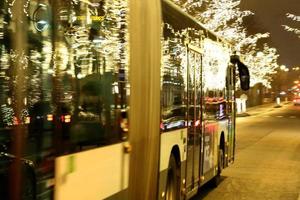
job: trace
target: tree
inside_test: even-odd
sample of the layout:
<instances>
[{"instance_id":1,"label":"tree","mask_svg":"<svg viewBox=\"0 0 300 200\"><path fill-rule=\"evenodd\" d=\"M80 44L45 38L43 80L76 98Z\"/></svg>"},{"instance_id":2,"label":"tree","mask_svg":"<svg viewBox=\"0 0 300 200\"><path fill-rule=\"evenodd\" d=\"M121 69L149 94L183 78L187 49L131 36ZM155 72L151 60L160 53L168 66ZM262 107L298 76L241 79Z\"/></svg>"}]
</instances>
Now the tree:
<instances>
[{"instance_id":1,"label":"tree","mask_svg":"<svg viewBox=\"0 0 300 200\"><path fill-rule=\"evenodd\" d=\"M277 54L277 50L274 48L269 47L267 44L264 44L263 50L259 51L255 50L247 53L247 55L244 59L245 63L251 63L251 67L250 72L251 76L251 84L252 86L256 84L257 83L261 83L265 86L270 87L271 80L272 76L272 74L276 73L276 69L278 68L277 59L279 55Z\"/></svg>"},{"instance_id":2,"label":"tree","mask_svg":"<svg viewBox=\"0 0 300 200\"><path fill-rule=\"evenodd\" d=\"M282 25L286 31L292 32L296 34L298 37L299 39L300 37L300 28L294 28L287 25ZM297 16L293 14L288 13L287 12L286 17L292 20L293 21L300 22L300 16Z\"/></svg>"},{"instance_id":3,"label":"tree","mask_svg":"<svg viewBox=\"0 0 300 200\"><path fill-rule=\"evenodd\" d=\"M258 33L250 36L243 24L243 18L255 14L250 11L243 11L239 9L240 0L204 0L200 1L194 0L173 0L176 4L183 8L183 10L196 18L199 22L203 23L206 28L214 32L219 36L225 39L235 47L234 51L240 52L243 56L244 62L249 66L252 77L251 85L261 82L266 86L270 86L270 76L278 66L277 61L278 56L275 48L271 48L266 44L264 44L262 49L257 46L259 40L270 36L269 33ZM263 58L269 58L267 59L261 59Z\"/></svg>"}]
</instances>

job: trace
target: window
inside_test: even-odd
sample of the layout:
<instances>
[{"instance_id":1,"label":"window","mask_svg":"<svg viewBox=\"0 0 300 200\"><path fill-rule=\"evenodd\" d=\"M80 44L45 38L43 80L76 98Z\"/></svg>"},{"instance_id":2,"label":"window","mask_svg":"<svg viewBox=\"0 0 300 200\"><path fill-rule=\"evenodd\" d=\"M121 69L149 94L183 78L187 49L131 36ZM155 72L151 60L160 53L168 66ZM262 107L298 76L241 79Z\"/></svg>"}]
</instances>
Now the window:
<instances>
[{"instance_id":1,"label":"window","mask_svg":"<svg viewBox=\"0 0 300 200\"><path fill-rule=\"evenodd\" d=\"M174 37L166 37L163 43L163 55L164 61L162 69L162 91L161 95L162 113L162 122L161 127L162 131L167 131L182 128L186 126L186 114L187 110L186 103L186 93L187 88L186 83L186 65L184 62L185 56L184 58L185 47L181 43L181 39Z\"/></svg>"}]
</instances>

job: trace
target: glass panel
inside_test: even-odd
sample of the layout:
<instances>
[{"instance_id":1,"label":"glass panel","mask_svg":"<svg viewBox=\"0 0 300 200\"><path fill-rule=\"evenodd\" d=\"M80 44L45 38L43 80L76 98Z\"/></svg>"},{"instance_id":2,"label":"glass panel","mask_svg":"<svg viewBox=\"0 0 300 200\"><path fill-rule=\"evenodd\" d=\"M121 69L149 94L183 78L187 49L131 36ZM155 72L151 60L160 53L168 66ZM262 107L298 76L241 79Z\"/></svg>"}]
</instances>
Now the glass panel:
<instances>
[{"instance_id":1,"label":"glass panel","mask_svg":"<svg viewBox=\"0 0 300 200\"><path fill-rule=\"evenodd\" d=\"M56 57L54 65L54 70L56 82L55 92L60 95L55 99L62 124L62 141L64 148L62 152L69 151L76 151L114 143L120 141L126 137L122 132L121 124L127 111L128 82L128 65L127 22L127 12L126 3L107 1L96 1L92 3L87 3L75 1L58 3L59 16L57 20L59 24L55 39L56 40L54 48Z\"/></svg>"},{"instance_id":2,"label":"glass panel","mask_svg":"<svg viewBox=\"0 0 300 200\"><path fill-rule=\"evenodd\" d=\"M23 160L18 164L22 167L23 182L33 193L36 189L38 199L51 199L53 195L53 180L54 160L55 156L71 153L116 143L127 140L128 122L127 116L129 91L128 74L128 56L127 1L115 1L93 0L87 1L67 0L63 1L57 0L52 1L44 0L18 1L0 0L0 152L9 154L0 154L0 181L0 185L8 186L8 179L12 179L8 173L10 162L18 153ZM0 196L8 199L8 188L0 188ZM33 199L32 194L27 194L23 199ZM31 162L35 164L34 169L29 163ZM15 41L24 41L17 45ZM16 13L17 8L23 12ZM33 173L37 177L35 182ZM21 23L21 27L15 27Z\"/></svg>"},{"instance_id":3,"label":"glass panel","mask_svg":"<svg viewBox=\"0 0 300 200\"><path fill-rule=\"evenodd\" d=\"M181 38L170 34L172 29L170 26L166 25L170 29L166 28L165 31L165 37L163 43L163 58L162 79L162 92L161 97L162 111L162 115L161 130L166 131L175 130L186 126L186 113L187 109L186 102L186 92L187 88L186 75L187 71L186 66L186 59L185 55L186 50L184 46L181 41ZM170 33L166 32L170 31Z\"/></svg>"},{"instance_id":4,"label":"glass panel","mask_svg":"<svg viewBox=\"0 0 300 200\"><path fill-rule=\"evenodd\" d=\"M188 118L189 121L187 147L187 168L186 183L189 191L195 187L194 183L198 182L199 178L200 151L201 135L201 123L202 125L201 118L201 97L202 99L201 92L202 91L201 84L201 54L190 49L189 48L188 55L188 64L189 68L188 85L188 92L189 90L188 97L189 101Z\"/></svg>"}]
</instances>

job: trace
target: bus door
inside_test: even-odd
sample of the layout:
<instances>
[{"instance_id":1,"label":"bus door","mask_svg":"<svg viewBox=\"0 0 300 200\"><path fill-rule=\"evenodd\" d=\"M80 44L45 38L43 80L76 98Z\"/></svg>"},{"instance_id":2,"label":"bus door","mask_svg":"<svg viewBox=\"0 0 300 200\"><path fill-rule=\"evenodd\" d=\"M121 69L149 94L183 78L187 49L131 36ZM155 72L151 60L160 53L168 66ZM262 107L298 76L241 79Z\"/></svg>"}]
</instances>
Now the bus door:
<instances>
[{"instance_id":1,"label":"bus door","mask_svg":"<svg viewBox=\"0 0 300 200\"><path fill-rule=\"evenodd\" d=\"M187 52L187 59L188 71L187 75L188 79L188 118L187 116L188 124L188 133L187 156L186 179L186 185L188 193L197 191L199 180L200 164L200 160L201 128L201 115L202 111L201 104L202 83L201 79L202 75L202 68L201 59L202 59L200 51L195 47L189 45Z\"/></svg>"},{"instance_id":2,"label":"bus door","mask_svg":"<svg viewBox=\"0 0 300 200\"><path fill-rule=\"evenodd\" d=\"M218 96L219 92L218 90L209 88L204 89L204 101L205 107L204 105L203 120L203 135L202 148L203 155L201 161L202 165L201 173L202 181L201 185L208 181L214 176L215 164L217 156L215 156L216 152L215 146L216 142L216 138L218 129L218 123L220 112L220 108L224 108L220 101Z\"/></svg>"},{"instance_id":3,"label":"bus door","mask_svg":"<svg viewBox=\"0 0 300 200\"><path fill-rule=\"evenodd\" d=\"M226 84L226 93L227 106L226 106L228 117L228 132L229 134L228 139L229 143L228 150L228 158L229 162L233 162L234 158L234 152L235 146L234 148L235 142L235 77L235 70L234 66L230 65L229 65L227 69Z\"/></svg>"}]
</instances>

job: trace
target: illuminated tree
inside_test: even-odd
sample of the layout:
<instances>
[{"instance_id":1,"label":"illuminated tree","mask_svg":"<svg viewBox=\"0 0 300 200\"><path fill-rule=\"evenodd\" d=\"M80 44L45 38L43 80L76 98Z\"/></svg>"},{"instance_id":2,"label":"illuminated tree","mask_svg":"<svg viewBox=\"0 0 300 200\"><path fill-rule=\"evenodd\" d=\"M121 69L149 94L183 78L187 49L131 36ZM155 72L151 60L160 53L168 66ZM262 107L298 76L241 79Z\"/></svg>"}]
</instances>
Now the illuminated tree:
<instances>
[{"instance_id":1,"label":"illuminated tree","mask_svg":"<svg viewBox=\"0 0 300 200\"><path fill-rule=\"evenodd\" d=\"M286 31L287 31L295 33L300 39L300 29L298 28L294 28L287 25L282 25ZM292 21L300 22L300 16L297 16L293 14L287 13L286 16L288 18L294 20Z\"/></svg>"},{"instance_id":2,"label":"illuminated tree","mask_svg":"<svg viewBox=\"0 0 300 200\"><path fill-rule=\"evenodd\" d=\"M243 11L239 9L240 0L204 0L200 1L192 0L174 0L175 3L181 7L187 12L194 17L208 29L212 31L232 44L235 49L233 50L241 53L245 63L250 67L250 72L252 76L251 85L261 82L266 86L270 86L270 76L278 66L277 61L278 56L275 49L269 47L266 43L261 50L258 46L258 40L269 37L269 33L259 33L252 35L247 34L247 31L243 24L243 18L255 14L250 11ZM269 58L262 60L262 57Z\"/></svg>"},{"instance_id":3,"label":"illuminated tree","mask_svg":"<svg viewBox=\"0 0 300 200\"><path fill-rule=\"evenodd\" d=\"M278 68L277 59L279 56L276 49L275 48L271 48L266 44L265 43L262 51L260 51L254 50L250 51L244 59L245 64L246 63L251 63L251 67L250 71L251 77L251 84L252 86L256 84L257 83L261 83L266 86L270 88L271 76L272 74L276 73L276 69Z\"/></svg>"},{"instance_id":4,"label":"illuminated tree","mask_svg":"<svg viewBox=\"0 0 300 200\"><path fill-rule=\"evenodd\" d=\"M96 71L100 64L104 71L109 71L116 67L122 67L127 61L127 46L124 41L127 41L126 25L126 18L127 8L126 1L117 0L115 1L102 1L98 3L92 3L89 1L84 1L72 0L72 5L79 7L75 12L87 12L83 14L87 17L86 24L82 23L78 25L71 25L70 28L66 28L65 35L74 50L72 53L77 61L77 65L81 67L81 72L79 78L88 74L91 73L91 69ZM79 63L82 58L82 54L86 56L86 60L90 61L87 63ZM93 60L96 62L91 62Z\"/></svg>"}]
</instances>

